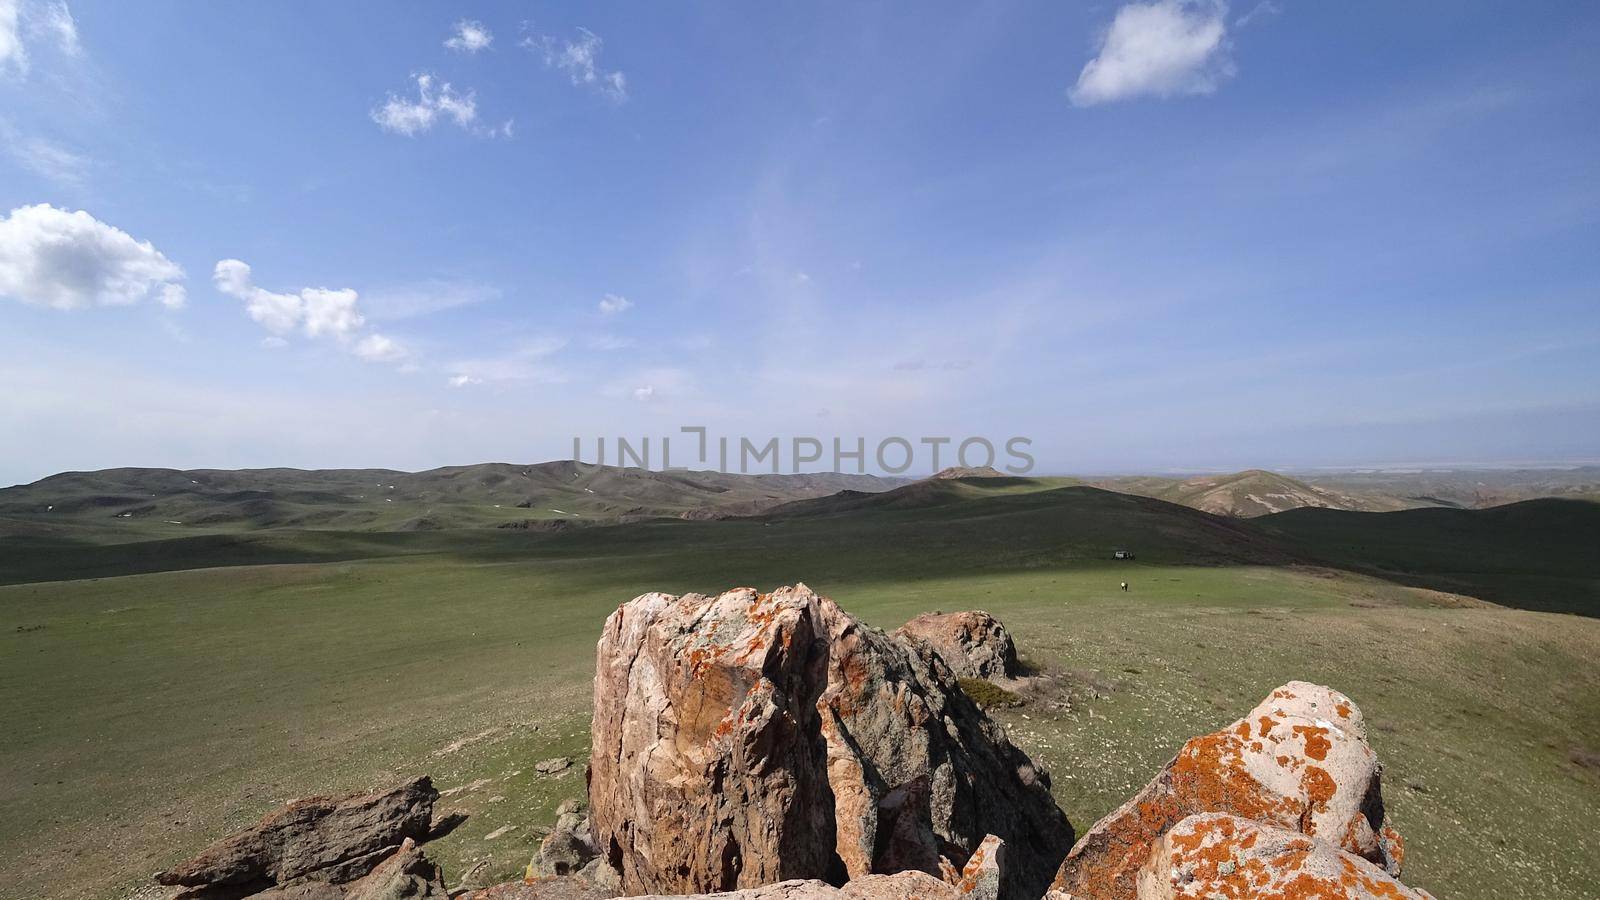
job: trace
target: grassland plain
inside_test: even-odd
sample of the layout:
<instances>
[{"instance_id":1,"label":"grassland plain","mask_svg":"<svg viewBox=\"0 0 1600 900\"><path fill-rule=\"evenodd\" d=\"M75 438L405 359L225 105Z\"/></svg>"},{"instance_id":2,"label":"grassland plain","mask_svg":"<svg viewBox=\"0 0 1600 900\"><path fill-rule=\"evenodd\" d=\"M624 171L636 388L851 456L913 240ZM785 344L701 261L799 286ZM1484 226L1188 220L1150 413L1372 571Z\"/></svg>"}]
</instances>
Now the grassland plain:
<instances>
[{"instance_id":1,"label":"grassland plain","mask_svg":"<svg viewBox=\"0 0 1600 900\"><path fill-rule=\"evenodd\" d=\"M1503 608L1374 575L1299 564L1267 531L1152 500L1080 488L956 485L920 503L801 511L754 520L644 523L551 535L448 531L372 540L341 560L321 555L351 535L279 531L237 537L232 547L274 546L275 563L150 572L152 555L188 567L206 563L202 544L174 553L161 539L106 566L116 547L79 545L76 559L101 566L107 577L74 580L71 554L0 589L0 683L8 700L0 779L0 883L33 897L122 896L152 872L294 796L359 788L413 772L430 772L468 822L433 845L452 882L505 880L520 871L561 799L582 794L594 643L605 615L638 593L808 582L874 624L890 628L927 609L987 608L1009 623L1025 655L1052 676L1017 709L997 711L1019 744L1050 766L1061 804L1082 828L1135 792L1188 737L1223 725L1290 677L1325 681L1354 696L1371 720L1391 814L1410 841L1407 881L1446 897L1592 897L1600 894L1594 821L1600 816L1600 620ZM536 774L534 762L563 754L581 763L552 777ZM1107 559L1121 545L1139 550L1131 565Z\"/></svg>"}]
</instances>

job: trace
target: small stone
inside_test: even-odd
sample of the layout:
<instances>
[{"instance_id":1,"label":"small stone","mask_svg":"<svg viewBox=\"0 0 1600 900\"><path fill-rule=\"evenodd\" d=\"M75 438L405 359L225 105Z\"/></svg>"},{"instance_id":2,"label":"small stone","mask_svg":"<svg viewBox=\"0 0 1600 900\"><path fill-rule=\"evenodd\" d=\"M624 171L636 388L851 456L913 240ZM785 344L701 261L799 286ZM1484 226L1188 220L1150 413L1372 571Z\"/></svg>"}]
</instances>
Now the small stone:
<instances>
[{"instance_id":1,"label":"small stone","mask_svg":"<svg viewBox=\"0 0 1600 900\"><path fill-rule=\"evenodd\" d=\"M543 775L550 775L559 773L569 768L573 762L567 757L557 757L538 762L534 767L536 772Z\"/></svg>"}]
</instances>

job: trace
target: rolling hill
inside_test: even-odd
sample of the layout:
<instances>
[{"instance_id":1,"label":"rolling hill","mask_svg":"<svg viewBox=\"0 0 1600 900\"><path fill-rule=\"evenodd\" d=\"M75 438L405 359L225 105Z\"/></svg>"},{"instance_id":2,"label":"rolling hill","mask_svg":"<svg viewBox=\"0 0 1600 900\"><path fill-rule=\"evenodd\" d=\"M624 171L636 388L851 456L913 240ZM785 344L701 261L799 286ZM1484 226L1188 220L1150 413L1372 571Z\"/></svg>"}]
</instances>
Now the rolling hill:
<instances>
[{"instance_id":1,"label":"rolling hill","mask_svg":"<svg viewBox=\"0 0 1600 900\"><path fill-rule=\"evenodd\" d=\"M1255 520L1252 524L1307 558L1404 583L1522 608L1600 617L1600 504L1579 500L1542 498L1483 509L1426 508L1379 514L1310 508L1292 510Z\"/></svg>"},{"instance_id":2,"label":"rolling hill","mask_svg":"<svg viewBox=\"0 0 1600 900\"><path fill-rule=\"evenodd\" d=\"M1125 476L1090 481L1097 487L1161 499L1220 515L1250 517L1306 507L1369 511L1387 511L1407 508L1418 504L1379 494L1360 494L1329 489L1265 470L1254 469L1231 474L1197 476L1184 479L1152 476Z\"/></svg>"},{"instance_id":3,"label":"rolling hill","mask_svg":"<svg viewBox=\"0 0 1600 900\"><path fill-rule=\"evenodd\" d=\"M441 468L413 473L382 469L324 470L270 469L224 471L127 468L57 474L33 483L0 490L0 520L9 520L8 533L93 532L112 538L125 533L170 534L280 528L374 531L413 531L559 520L584 521L701 514L721 509L750 513L797 498L827 495L842 490L879 491L900 484L902 480L850 474L742 475L694 471L663 472L558 461L529 465L495 463Z\"/></svg>"}]
</instances>

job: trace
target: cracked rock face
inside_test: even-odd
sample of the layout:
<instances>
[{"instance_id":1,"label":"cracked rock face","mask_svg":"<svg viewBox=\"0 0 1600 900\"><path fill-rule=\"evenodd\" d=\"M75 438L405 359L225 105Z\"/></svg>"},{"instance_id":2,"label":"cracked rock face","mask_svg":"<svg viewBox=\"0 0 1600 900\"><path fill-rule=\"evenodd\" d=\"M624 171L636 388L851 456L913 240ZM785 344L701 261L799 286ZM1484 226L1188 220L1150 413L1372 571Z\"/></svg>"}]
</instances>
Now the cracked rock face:
<instances>
[{"instance_id":1,"label":"cracked rock face","mask_svg":"<svg viewBox=\"0 0 1600 900\"><path fill-rule=\"evenodd\" d=\"M1092 826L1063 863L1054 886L1078 898L1134 898L1138 872L1161 837L1189 815L1221 813L1317 838L1335 848L1359 856L1398 877L1402 852L1399 836L1386 825L1380 786L1381 767L1368 744L1362 715L1349 698L1326 687L1297 681L1278 688L1249 714L1218 732L1191 739L1155 778L1132 799Z\"/></svg>"},{"instance_id":2,"label":"cracked rock face","mask_svg":"<svg viewBox=\"0 0 1600 900\"><path fill-rule=\"evenodd\" d=\"M766 594L740 588L717 596L648 594L623 605L608 619L597 652L589 796L596 849L618 870L626 894L716 892L811 878L837 884L875 874L917 871L933 876L962 870L988 833L1003 839L1011 852L999 894L1020 900L1040 897L1073 838L1072 827L1050 797L1048 776L1006 738L1004 731L961 693L948 666L925 644L899 641L856 620L832 602L799 585Z\"/></svg>"},{"instance_id":3,"label":"cracked rock face","mask_svg":"<svg viewBox=\"0 0 1600 900\"><path fill-rule=\"evenodd\" d=\"M1011 635L998 619L985 611L964 611L951 613L933 613L921 615L908 622L894 633L898 636L906 636L930 643L957 677L991 679L1015 677L1019 672L1017 653Z\"/></svg>"},{"instance_id":4,"label":"cracked rock face","mask_svg":"<svg viewBox=\"0 0 1600 900\"><path fill-rule=\"evenodd\" d=\"M1322 839L1220 813L1188 816L1159 839L1138 875L1139 900L1176 900L1180 898L1265 897L1390 898L1394 900L1424 900L1432 895L1408 888L1387 872L1366 859L1339 849Z\"/></svg>"}]
</instances>

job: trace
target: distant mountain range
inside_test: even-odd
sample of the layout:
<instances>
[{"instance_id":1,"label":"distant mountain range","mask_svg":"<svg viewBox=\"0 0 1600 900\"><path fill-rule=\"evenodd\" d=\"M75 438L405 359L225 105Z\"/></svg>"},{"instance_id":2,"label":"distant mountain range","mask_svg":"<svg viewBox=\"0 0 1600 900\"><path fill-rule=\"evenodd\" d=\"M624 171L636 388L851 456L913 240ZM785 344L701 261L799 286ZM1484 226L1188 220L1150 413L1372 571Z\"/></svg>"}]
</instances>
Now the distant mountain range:
<instances>
[{"instance_id":1,"label":"distant mountain range","mask_svg":"<svg viewBox=\"0 0 1600 900\"><path fill-rule=\"evenodd\" d=\"M1302 480L1264 470L1190 477L1017 478L986 469L949 469L923 480L840 473L740 475L701 471L664 472L557 461L527 465L488 463L411 473L385 469L315 470L284 469L192 470L129 468L64 473L0 491L0 534L48 534L59 531L110 538L135 532L159 536L189 531L228 532L275 528L394 532L495 526L546 530L648 518L725 518L769 514L790 515L873 506L920 506L957 495L961 482L985 481L985 490L1026 492L1070 486L1086 486L1161 500L1218 515L1249 518L1309 507L1362 512L1382 512L1431 507L1482 508L1542 497L1600 500L1600 469L1345 473Z\"/></svg>"}]
</instances>

